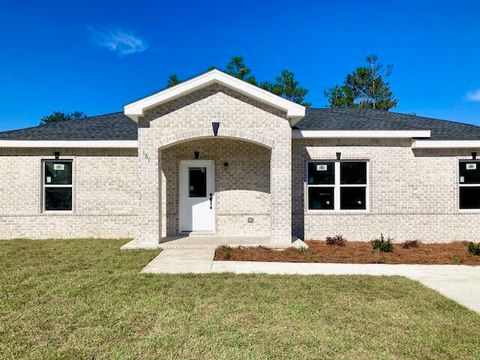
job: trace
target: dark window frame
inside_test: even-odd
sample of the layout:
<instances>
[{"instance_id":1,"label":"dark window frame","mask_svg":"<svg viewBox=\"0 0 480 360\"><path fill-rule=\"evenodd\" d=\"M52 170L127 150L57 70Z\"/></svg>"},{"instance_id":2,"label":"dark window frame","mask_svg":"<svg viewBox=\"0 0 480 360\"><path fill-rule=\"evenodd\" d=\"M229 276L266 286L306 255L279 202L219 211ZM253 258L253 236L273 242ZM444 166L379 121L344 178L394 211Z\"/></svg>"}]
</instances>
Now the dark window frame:
<instances>
[{"instance_id":1,"label":"dark window frame","mask_svg":"<svg viewBox=\"0 0 480 360\"><path fill-rule=\"evenodd\" d=\"M306 180L305 178L306 190L305 195L306 199L305 204L307 211L312 212L370 212L369 195L369 161L364 159L324 160L318 159L320 160L311 160L307 161L305 169L306 169ZM330 163L334 164L334 184L309 184L309 168L311 163L322 163L320 164ZM341 184L341 163L358 162L365 164L365 184ZM333 209L318 209L310 208L310 202L309 194L312 187L334 188L334 200ZM341 209L341 194L342 188L365 188L365 203L363 209Z\"/></svg>"},{"instance_id":2,"label":"dark window frame","mask_svg":"<svg viewBox=\"0 0 480 360\"><path fill-rule=\"evenodd\" d=\"M458 207L460 211L480 211L480 204L479 207L462 207L462 202L461 198L462 198L461 192L462 194L462 189L471 188L480 188L480 179L478 183L473 182L465 183L461 181L461 175L462 171L461 168L462 164L470 164L474 163L478 165L476 171L480 171L480 160L474 160L462 159L459 161L458 170L458 188L459 186L458 195Z\"/></svg>"},{"instance_id":3,"label":"dark window frame","mask_svg":"<svg viewBox=\"0 0 480 360\"><path fill-rule=\"evenodd\" d=\"M74 206L74 168L73 159L63 159L59 160L51 159L42 160L42 208L42 213L64 213L73 212ZM66 188L71 189L71 209L57 209L51 210L46 208L46 196L47 189L51 189L54 188ZM47 164L54 164L57 163L70 163L71 169L71 184L52 184L46 182L46 170Z\"/></svg>"}]
</instances>

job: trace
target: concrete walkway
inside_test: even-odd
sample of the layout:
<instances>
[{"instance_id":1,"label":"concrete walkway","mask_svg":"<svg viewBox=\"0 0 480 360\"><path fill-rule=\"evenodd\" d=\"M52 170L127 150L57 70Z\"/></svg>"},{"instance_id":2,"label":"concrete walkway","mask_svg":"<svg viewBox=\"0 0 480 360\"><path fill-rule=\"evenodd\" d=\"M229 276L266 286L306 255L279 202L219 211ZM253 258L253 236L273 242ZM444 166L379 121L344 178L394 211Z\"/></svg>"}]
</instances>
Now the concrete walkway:
<instances>
[{"instance_id":1,"label":"concrete walkway","mask_svg":"<svg viewBox=\"0 0 480 360\"><path fill-rule=\"evenodd\" d=\"M147 265L142 270L143 273L168 274L195 273L210 273L213 261L215 250L214 248L209 248L177 249L173 248L171 249L165 249Z\"/></svg>"},{"instance_id":2,"label":"concrete walkway","mask_svg":"<svg viewBox=\"0 0 480 360\"><path fill-rule=\"evenodd\" d=\"M279 274L302 275L355 275L390 276L394 275L403 276L415 280L466 307L480 314L480 267L461 265L398 265L376 264L335 264L313 263L286 263L262 262L213 261L215 249L211 248L203 248L199 249L165 249L141 271L145 273L165 273L169 274L192 273L223 273L228 272L238 274Z\"/></svg>"}]
</instances>

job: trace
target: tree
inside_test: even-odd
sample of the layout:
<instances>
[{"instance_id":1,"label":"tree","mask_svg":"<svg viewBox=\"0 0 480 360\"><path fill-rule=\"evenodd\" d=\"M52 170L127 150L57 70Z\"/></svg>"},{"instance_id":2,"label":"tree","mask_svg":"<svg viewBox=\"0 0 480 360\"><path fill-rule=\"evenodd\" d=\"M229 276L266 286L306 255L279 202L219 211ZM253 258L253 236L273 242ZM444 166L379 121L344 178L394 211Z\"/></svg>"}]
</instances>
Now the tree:
<instances>
[{"instance_id":1,"label":"tree","mask_svg":"<svg viewBox=\"0 0 480 360\"><path fill-rule=\"evenodd\" d=\"M338 85L324 92L329 102L330 107L349 108L366 108L383 110L387 111L397 105L398 101L394 96L389 83L385 80L391 75L392 69L392 64L385 67L377 62L379 58L375 55L370 55L366 57L367 65L359 67L353 72L347 75L343 85Z\"/></svg>"},{"instance_id":2,"label":"tree","mask_svg":"<svg viewBox=\"0 0 480 360\"><path fill-rule=\"evenodd\" d=\"M276 78L274 83L269 82L267 81L260 84L262 88L291 101L306 106L310 106L311 104L304 101L305 97L308 92L308 90L299 86L299 82L295 80L295 76L294 73L287 70L282 70L281 75Z\"/></svg>"},{"instance_id":3,"label":"tree","mask_svg":"<svg viewBox=\"0 0 480 360\"><path fill-rule=\"evenodd\" d=\"M253 75L251 69L246 66L243 57L237 56L231 59L224 69L226 73L232 76L264 89L289 100L306 106L310 106L310 103L305 102L304 100L308 90L299 86L299 82L295 78L294 73L287 70L282 70L281 74L276 78L274 82L266 81L259 83ZM175 85L181 82L175 73L169 76L167 84L168 87ZM217 67L210 67L209 70L215 69Z\"/></svg>"},{"instance_id":4,"label":"tree","mask_svg":"<svg viewBox=\"0 0 480 360\"><path fill-rule=\"evenodd\" d=\"M230 75L240 79L254 85L257 85L257 82L254 76L250 75L252 70L245 65L243 57L236 56L238 57L233 57L230 61L226 66L226 73Z\"/></svg>"},{"instance_id":5,"label":"tree","mask_svg":"<svg viewBox=\"0 0 480 360\"><path fill-rule=\"evenodd\" d=\"M85 118L88 116L84 113L79 111L75 111L70 113L66 113L61 111L55 111L50 114L41 118L40 123L40 125L44 125L65 121L81 119Z\"/></svg>"},{"instance_id":6,"label":"tree","mask_svg":"<svg viewBox=\"0 0 480 360\"><path fill-rule=\"evenodd\" d=\"M180 83L181 83L181 81L176 74L170 74L167 81L167 87L171 87L176 85Z\"/></svg>"}]
</instances>

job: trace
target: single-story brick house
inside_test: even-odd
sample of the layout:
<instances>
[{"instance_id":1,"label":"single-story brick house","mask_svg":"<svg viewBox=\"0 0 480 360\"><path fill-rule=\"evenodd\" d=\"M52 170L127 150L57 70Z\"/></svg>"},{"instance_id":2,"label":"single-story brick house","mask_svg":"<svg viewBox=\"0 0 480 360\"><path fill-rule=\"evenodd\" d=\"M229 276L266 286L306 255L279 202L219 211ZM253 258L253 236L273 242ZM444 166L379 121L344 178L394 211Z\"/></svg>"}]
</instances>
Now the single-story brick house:
<instances>
[{"instance_id":1,"label":"single-story brick house","mask_svg":"<svg viewBox=\"0 0 480 360\"><path fill-rule=\"evenodd\" d=\"M293 235L306 240L341 234L350 240L370 240L382 233L397 240L416 239L427 242L444 242L458 240L480 241L480 165L475 153L480 147L480 127L460 123L382 111L357 109L316 109L303 107L217 70L213 70L180 84L126 105L123 112L0 133L0 238L65 238L98 237L104 238L133 237L139 247L157 246L162 237L186 234L214 234L218 236L265 236L275 245L289 245Z\"/></svg>"}]
</instances>

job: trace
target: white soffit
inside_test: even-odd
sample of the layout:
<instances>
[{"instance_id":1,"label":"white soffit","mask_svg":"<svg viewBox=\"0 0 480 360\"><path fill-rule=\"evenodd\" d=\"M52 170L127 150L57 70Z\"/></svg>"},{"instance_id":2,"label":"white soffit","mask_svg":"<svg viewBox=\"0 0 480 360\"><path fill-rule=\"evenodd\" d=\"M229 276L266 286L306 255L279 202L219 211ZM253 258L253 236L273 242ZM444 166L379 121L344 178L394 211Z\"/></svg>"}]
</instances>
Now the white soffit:
<instances>
[{"instance_id":1,"label":"white soffit","mask_svg":"<svg viewBox=\"0 0 480 360\"><path fill-rule=\"evenodd\" d=\"M216 69L215 69L189 80L132 103L128 104L124 107L124 114L137 122L138 118L144 115L145 111L152 108L190 93L207 86L216 83L220 84L261 102L266 103L281 110L286 111L288 117L293 125L305 116L305 107L264 90L258 87L236 78Z\"/></svg>"},{"instance_id":2,"label":"white soffit","mask_svg":"<svg viewBox=\"0 0 480 360\"><path fill-rule=\"evenodd\" d=\"M45 140L0 140L0 148L138 148L138 140L110 140L106 141L96 140L81 141L59 140L51 140L53 141Z\"/></svg>"},{"instance_id":3,"label":"white soffit","mask_svg":"<svg viewBox=\"0 0 480 360\"><path fill-rule=\"evenodd\" d=\"M304 138L430 138L431 134L431 130L292 130L292 137L297 139Z\"/></svg>"},{"instance_id":4,"label":"white soffit","mask_svg":"<svg viewBox=\"0 0 480 360\"><path fill-rule=\"evenodd\" d=\"M416 140L412 147L420 149L437 148L480 148L480 140Z\"/></svg>"}]
</instances>

